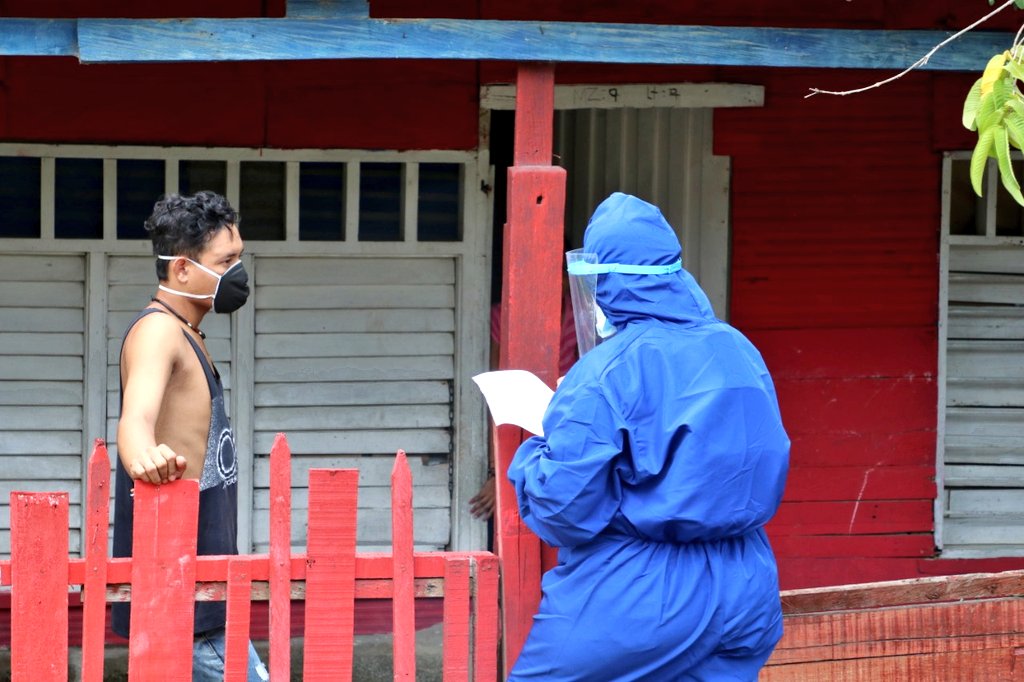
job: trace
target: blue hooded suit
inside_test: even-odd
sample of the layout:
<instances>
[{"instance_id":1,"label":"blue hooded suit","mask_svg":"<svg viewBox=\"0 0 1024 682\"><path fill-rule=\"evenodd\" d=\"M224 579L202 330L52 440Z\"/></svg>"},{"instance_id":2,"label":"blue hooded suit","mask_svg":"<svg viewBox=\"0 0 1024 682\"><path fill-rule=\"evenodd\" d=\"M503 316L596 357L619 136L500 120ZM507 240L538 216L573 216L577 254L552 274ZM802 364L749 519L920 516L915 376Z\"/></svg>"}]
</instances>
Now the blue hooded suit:
<instances>
[{"instance_id":1,"label":"blue hooded suit","mask_svg":"<svg viewBox=\"0 0 1024 682\"><path fill-rule=\"evenodd\" d=\"M789 441L782 424L772 380L760 354L740 332L715 317L706 296L690 274L683 270L667 274L600 274L595 299L618 332L579 359L557 390L543 419L545 437L532 437L520 446L509 469L523 520L544 541L559 548L559 564L543 576L541 606L509 680L666 680L754 680L783 632L776 563L763 528L780 504L788 468ZM598 254L600 264L668 265L681 258L678 239L657 208L633 196L615 193L598 207L585 233L584 251Z\"/></svg>"}]
</instances>

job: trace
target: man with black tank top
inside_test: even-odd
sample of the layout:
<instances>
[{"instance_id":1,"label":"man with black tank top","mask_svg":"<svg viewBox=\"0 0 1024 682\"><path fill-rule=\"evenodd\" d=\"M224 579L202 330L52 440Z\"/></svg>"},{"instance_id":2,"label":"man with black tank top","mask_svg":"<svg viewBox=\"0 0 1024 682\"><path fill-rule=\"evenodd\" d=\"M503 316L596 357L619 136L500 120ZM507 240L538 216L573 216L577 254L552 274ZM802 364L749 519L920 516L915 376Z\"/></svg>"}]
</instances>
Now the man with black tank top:
<instances>
[{"instance_id":1,"label":"man with black tank top","mask_svg":"<svg viewBox=\"0 0 1024 682\"><path fill-rule=\"evenodd\" d=\"M171 194L159 200L145 226L152 240L159 284L150 304L134 318L125 333L120 359L121 411L117 437L119 460L115 481L114 557L131 556L133 517L132 488L136 479L159 485L184 477L199 480L198 554L203 555L237 554L237 464L234 435L226 413L221 379L207 350L201 324L207 312L231 313L245 303L248 295L248 277L240 260L244 246L238 229L239 217L224 197L209 191L187 196ZM193 681L222 680L224 673L225 602L199 602L195 608L193 659ZM130 604L114 604L112 628L120 635L129 636ZM268 680L267 671L250 642L248 681Z\"/></svg>"}]
</instances>

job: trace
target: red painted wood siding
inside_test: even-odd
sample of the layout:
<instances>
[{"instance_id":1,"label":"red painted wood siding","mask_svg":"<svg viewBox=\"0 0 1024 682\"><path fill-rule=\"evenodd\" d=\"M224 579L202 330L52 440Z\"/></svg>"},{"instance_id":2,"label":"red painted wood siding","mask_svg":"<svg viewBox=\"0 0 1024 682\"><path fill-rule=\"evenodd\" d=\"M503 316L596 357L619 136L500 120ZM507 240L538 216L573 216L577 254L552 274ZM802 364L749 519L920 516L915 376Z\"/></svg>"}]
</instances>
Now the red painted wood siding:
<instances>
[{"instance_id":1,"label":"red painted wood siding","mask_svg":"<svg viewBox=\"0 0 1024 682\"><path fill-rule=\"evenodd\" d=\"M782 511L770 528L780 560L783 588L1024 567L1024 560L933 561L931 500L934 493L941 151L972 146L972 135L959 126L962 97L976 75L920 73L854 98L802 97L810 87L837 89L862 86L888 74L866 71L632 67L563 65L556 70L557 82L712 81L763 84L766 91L764 108L718 111L715 118L715 150L732 158L732 320L760 347L775 377L786 423L793 438L793 473ZM81 66L68 58L7 58L0 61L0 139L57 142L242 146L472 149L477 145L477 92L481 83L513 81L515 64L439 62L295 62L279 64L123 65ZM676 0L603 1L530 0L514 3L460 0L426 5L408 0L373 0L373 16L434 16L904 29L960 27L988 11L986 3L924 0L863 0L813 4L799 0L734 4ZM11 16L155 16L159 3L65 1L45 8L29 0L0 2L0 13ZM259 3L237 1L217 6L222 16L256 16ZM1023 13L1007 12L987 29L1016 29ZM201 14L195 2L176 3L176 14Z\"/></svg>"},{"instance_id":2,"label":"red painted wood siding","mask_svg":"<svg viewBox=\"0 0 1024 682\"><path fill-rule=\"evenodd\" d=\"M1020 558L981 563L934 560L933 515L937 389L938 242L940 226L941 151L972 146L971 136L960 128L958 112L972 76L915 74L891 86L856 97L802 99L807 87L825 82L838 89L870 83L876 73L778 72L756 73L754 81L766 86L766 107L756 110L720 110L715 117L715 152L732 156L732 321L758 345L775 377L784 418L793 441L791 480L780 512L769 528L778 553L783 588L896 579L927 574L1020 568Z\"/></svg>"},{"instance_id":3,"label":"red painted wood siding","mask_svg":"<svg viewBox=\"0 0 1024 682\"><path fill-rule=\"evenodd\" d=\"M809 86L825 82L838 89L871 81L872 73L772 72L755 74L767 90L764 109L718 111L715 122L715 152L732 156L732 243L731 320L759 346L775 379L785 422L793 442L791 479L781 509L768 528L778 549L782 589L915 575L916 561L933 554L937 347L939 197L941 158L932 145L930 103L932 76L916 74L883 90L851 98L802 98Z\"/></svg>"},{"instance_id":4,"label":"red painted wood siding","mask_svg":"<svg viewBox=\"0 0 1024 682\"><path fill-rule=\"evenodd\" d=\"M323 62L120 65L80 65L71 58L7 58L0 62L0 139L21 141L297 148L426 149L469 149L477 146L477 94L476 65L468 62Z\"/></svg>"}]
</instances>

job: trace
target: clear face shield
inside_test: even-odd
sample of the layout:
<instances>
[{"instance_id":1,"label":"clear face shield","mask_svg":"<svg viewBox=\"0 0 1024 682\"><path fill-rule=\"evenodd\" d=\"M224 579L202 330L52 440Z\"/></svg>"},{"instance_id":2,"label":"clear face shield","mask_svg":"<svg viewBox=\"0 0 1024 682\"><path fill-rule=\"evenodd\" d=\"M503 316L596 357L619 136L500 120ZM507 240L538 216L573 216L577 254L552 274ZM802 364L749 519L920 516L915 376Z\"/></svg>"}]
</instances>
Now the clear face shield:
<instances>
[{"instance_id":1,"label":"clear face shield","mask_svg":"<svg viewBox=\"0 0 1024 682\"><path fill-rule=\"evenodd\" d=\"M608 320L596 300L596 292L598 275L614 272L637 275L663 275L682 271L681 259L668 265L638 265L615 263L600 264L597 253L588 253L580 249L566 252L566 261L579 353L580 358L601 342L615 334L617 330Z\"/></svg>"},{"instance_id":2,"label":"clear face shield","mask_svg":"<svg viewBox=\"0 0 1024 682\"><path fill-rule=\"evenodd\" d=\"M596 272L591 274L586 266L598 265L598 255L594 253L585 253L581 248L566 252L566 259L570 294L573 308L574 322L580 358L595 347L599 341L597 333L597 312L596 296L597 276Z\"/></svg>"}]
</instances>

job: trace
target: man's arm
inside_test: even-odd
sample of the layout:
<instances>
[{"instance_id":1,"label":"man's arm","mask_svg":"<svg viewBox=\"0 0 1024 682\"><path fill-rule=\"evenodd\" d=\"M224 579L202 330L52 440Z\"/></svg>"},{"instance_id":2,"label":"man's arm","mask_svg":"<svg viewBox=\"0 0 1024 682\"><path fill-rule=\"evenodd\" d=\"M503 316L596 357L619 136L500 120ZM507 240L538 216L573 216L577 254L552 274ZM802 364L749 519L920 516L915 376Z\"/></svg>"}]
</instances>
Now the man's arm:
<instances>
[{"instance_id":1,"label":"man's arm","mask_svg":"<svg viewBox=\"0 0 1024 682\"><path fill-rule=\"evenodd\" d=\"M120 459L131 478L157 484L175 480L185 471L186 459L164 444L156 443L155 430L164 396L174 367L178 363L182 338L179 326L164 315L149 315L139 321L131 331L123 349L124 385L117 440Z\"/></svg>"}]
</instances>

